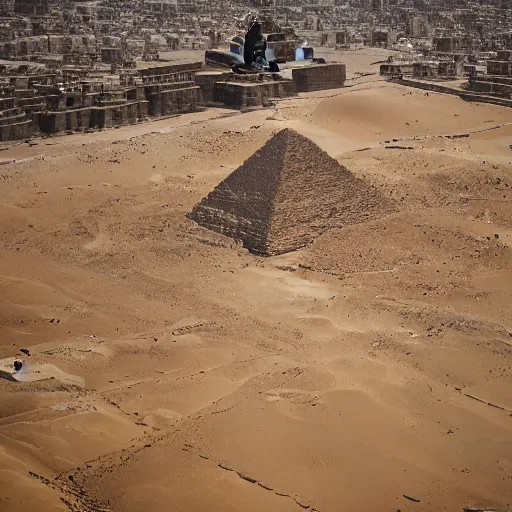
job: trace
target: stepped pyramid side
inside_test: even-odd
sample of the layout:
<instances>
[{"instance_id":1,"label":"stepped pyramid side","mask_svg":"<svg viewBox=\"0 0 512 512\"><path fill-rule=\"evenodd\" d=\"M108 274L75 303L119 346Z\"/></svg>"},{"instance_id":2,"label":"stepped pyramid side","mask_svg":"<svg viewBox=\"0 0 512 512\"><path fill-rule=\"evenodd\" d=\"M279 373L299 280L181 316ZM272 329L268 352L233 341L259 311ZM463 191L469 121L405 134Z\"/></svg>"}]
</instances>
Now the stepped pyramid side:
<instances>
[{"instance_id":1,"label":"stepped pyramid side","mask_svg":"<svg viewBox=\"0 0 512 512\"><path fill-rule=\"evenodd\" d=\"M266 254L269 223L273 206L273 201L284 154L277 146L275 135L238 168L221 182L204 198L195 206L188 217L204 227L238 240L243 241L245 247L258 254Z\"/></svg>"},{"instance_id":2,"label":"stepped pyramid side","mask_svg":"<svg viewBox=\"0 0 512 512\"><path fill-rule=\"evenodd\" d=\"M290 129L284 129L277 134L220 184L191 211L190 218L205 227L241 241L252 252L264 255L272 255L295 250L311 242L314 238L330 228L364 221L393 209L392 205L375 189L356 177L310 140Z\"/></svg>"},{"instance_id":3,"label":"stepped pyramid side","mask_svg":"<svg viewBox=\"0 0 512 512\"><path fill-rule=\"evenodd\" d=\"M348 170L310 140L292 131L287 137L279 183L274 198L267 243L267 254L277 254L297 249L306 245L328 229L366 221L394 210L394 205L388 200L373 186L356 177Z\"/></svg>"}]
</instances>

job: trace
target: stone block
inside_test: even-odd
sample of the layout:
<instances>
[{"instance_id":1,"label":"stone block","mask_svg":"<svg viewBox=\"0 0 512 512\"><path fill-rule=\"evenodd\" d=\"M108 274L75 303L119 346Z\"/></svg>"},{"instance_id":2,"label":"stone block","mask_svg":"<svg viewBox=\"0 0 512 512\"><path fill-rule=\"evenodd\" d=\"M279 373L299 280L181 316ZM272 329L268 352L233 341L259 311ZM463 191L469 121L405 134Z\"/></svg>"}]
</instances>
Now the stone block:
<instances>
[{"instance_id":1,"label":"stone block","mask_svg":"<svg viewBox=\"0 0 512 512\"><path fill-rule=\"evenodd\" d=\"M306 92L330 89L343 87L346 77L346 68L345 64L335 63L329 64L320 64L296 68L292 70L292 76L297 92Z\"/></svg>"},{"instance_id":2,"label":"stone block","mask_svg":"<svg viewBox=\"0 0 512 512\"><path fill-rule=\"evenodd\" d=\"M149 114L156 117L197 111L201 99L199 86L194 85L190 87L167 90L152 93L148 95L149 103Z\"/></svg>"}]
</instances>

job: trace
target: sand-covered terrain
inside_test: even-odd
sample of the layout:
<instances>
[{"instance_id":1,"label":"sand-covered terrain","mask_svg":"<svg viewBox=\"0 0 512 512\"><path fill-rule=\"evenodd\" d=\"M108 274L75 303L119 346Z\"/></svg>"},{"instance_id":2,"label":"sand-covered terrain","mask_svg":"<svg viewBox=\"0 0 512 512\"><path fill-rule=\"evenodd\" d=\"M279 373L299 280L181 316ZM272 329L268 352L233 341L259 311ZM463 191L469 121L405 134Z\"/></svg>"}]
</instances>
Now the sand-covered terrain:
<instances>
[{"instance_id":1,"label":"sand-covered terrain","mask_svg":"<svg viewBox=\"0 0 512 512\"><path fill-rule=\"evenodd\" d=\"M512 112L504 107L466 103L458 99L376 81L279 102L275 108L248 113L215 110L99 133L38 140L2 148L0 174L0 511L113 511L117 512L204 511L462 511L465 506L509 510L512 505L512 155ZM195 205L283 127L305 135L393 206L385 216L328 230L300 250L266 258L254 255L229 238L203 228L186 217ZM22 360L25 368L13 375L13 360Z\"/></svg>"}]
</instances>

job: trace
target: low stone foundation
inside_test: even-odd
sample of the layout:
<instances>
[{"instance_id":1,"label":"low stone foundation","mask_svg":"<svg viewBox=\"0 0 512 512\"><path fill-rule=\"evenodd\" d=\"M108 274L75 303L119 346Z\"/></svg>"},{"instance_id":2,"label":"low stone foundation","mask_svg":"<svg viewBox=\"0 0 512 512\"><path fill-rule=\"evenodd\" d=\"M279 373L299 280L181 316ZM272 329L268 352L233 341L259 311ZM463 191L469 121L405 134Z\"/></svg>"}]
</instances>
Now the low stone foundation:
<instances>
[{"instance_id":1,"label":"low stone foundation","mask_svg":"<svg viewBox=\"0 0 512 512\"><path fill-rule=\"evenodd\" d=\"M34 126L31 120L28 120L20 122L0 125L0 142L3 142L15 140L21 140L29 138L33 135L34 128L32 127Z\"/></svg>"},{"instance_id":2,"label":"low stone foundation","mask_svg":"<svg viewBox=\"0 0 512 512\"><path fill-rule=\"evenodd\" d=\"M42 133L51 134L60 132L79 131L94 128L107 128L135 123L145 118L148 114L148 101L135 102L118 105L112 105L100 107L85 108L63 111L49 112L39 113L37 117L39 128Z\"/></svg>"},{"instance_id":3,"label":"low stone foundation","mask_svg":"<svg viewBox=\"0 0 512 512\"><path fill-rule=\"evenodd\" d=\"M140 102L127 103L120 105L112 105L101 107L91 107L90 128L107 128L131 124L141 121L148 116L148 101L138 101Z\"/></svg>"},{"instance_id":4,"label":"low stone foundation","mask_svg":"<svg viewBox=\"0 0 512 512\"><path fill-rule=\"evenodd\" d=\"M507 107L512 107L512 99L491 95L488 93L482 92L466 91L432 82L425 82L408 79L400 79L393 82L403 85L416 88L434 92L458 96L465 101L471 101L485 103L489 103Z\"/></svg>"},{"instance_id":5,"label":"low stone foundation","mask_svg":"<svg viewBox=\"0 0 512 512\"><path fill-rule=\"evenodd\" d=\"M296 94L293 82L288 80L276 80L274 81L252 82L245 82L229 81L216 83L213 95L213 100L224 105L241 109L266 106L270 104L272 98L280 98L293 96Z\"/></svg>"},{"instance_id":6,"label":"low stone foundation","mask_svg":"<svg viewBox=\"0 0 512 512\"><path fill-rule=\"evenodd\" d=\"M85 130L89 128L90 118L90 109L87 108L83 109L79 109L64 111L39 113L37 119L41 133L50 134L60 132Z\"/></svg>"},{"instance_id":7,"label":"low stone foundation","mask_svg":"<svg viewBox=\"0 0 512 512\"><path fill-rule=\"evenodd\" d=\"M202 101L205 106L217 106L217 103L215 99L215 94L216 84L219 82L223 82L229 79L234 74L230 71L207 71L197 73L194 77L195 82L201 89Z\"/></svg>"},{"instance_id":8,"label":"low stone foundation","mask_svg":"<svg viewBox=\"0 0 512 512\"><path fill-rule=\"evenodd\" d=\"M495 76L489 75L485 75L474 79L470 79L468 83L468 91L484 93L501 97L507 99L512 99L512 77Z\"/></svg>"},{"instance_id":9,"label":"low stone foundation","mask_svg":"<svg viewBox=\"0 0 512 512\"><path fill-rule=\"evenodd\" d=\"M201 100L201 91L198 85L193 85L188 87L165 90L148 95L149 101L149 111L150 115L156 117L197 111Z\"/></svg>"},{"instance_id":10,"label":"low stone foundation","mask_svg":"<svg viewBox=\"0 0 512 512\"><path fill-rule=\"evenodd\" d=\"M292 78L297 92L307 92L331 89L343 87L346 79L346 64L336 63L330 64L319 64L292 69Z\"/></svg>"}]
</instances>

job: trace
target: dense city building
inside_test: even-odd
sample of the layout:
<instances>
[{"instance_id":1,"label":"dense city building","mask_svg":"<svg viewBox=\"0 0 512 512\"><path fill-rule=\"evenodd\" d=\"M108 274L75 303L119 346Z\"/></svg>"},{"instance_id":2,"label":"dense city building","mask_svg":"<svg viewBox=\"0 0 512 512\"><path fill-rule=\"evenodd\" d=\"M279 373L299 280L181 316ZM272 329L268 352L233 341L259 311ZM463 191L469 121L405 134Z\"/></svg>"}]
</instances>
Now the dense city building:
<instances>
[{"instance_id":1,"label":"dense city building","mask_svg":"<svg viewBox=\"0 0 512 512\"><path fill-rule=\"evenodd\" d=\"M328 46L345 50L364 45L394 50L381 72L385 75L406 75L418 79L450 79L469 76L468 88L476 94L490 93L510 100L512 32L512 4L507 0L333 0L233 0L223 3L212 0L136 0L129 3L116 0L85 2L70 0L6 0L0 8L0 105L2 109L2 140L25 138L35 133L51 133L59 131L103 127L140 120L149 115L167 115L194 110L205 96L205 91L199 92L197 82L206 83L204 76L194 78L203 65L199 61L191 68L173 67L161 56L177 50L209 50L227 45L235 34L243 35L252 19L259 16L272 21L268 29L274 39L282 40L288 54L294 54L297 45ZM111 112L106 116L94 116L93 108ZM344 70L334 72L344 82Z\"/></svg>"}]
</instances>

